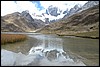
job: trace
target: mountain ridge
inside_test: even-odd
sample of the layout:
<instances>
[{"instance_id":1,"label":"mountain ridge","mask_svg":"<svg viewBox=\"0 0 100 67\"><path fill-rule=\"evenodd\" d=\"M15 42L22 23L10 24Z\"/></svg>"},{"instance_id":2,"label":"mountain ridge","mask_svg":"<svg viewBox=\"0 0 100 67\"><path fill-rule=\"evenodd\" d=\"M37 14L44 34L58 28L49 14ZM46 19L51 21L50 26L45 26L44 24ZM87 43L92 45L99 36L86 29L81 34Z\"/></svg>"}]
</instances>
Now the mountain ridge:
<instances>
[{"instance_id":1,"label":"mountain ridge","mask_svg":"<svg viewBox=\"0 0 100 67\"><path fill-rule=\"evenodd\" d=\"M1 17L1 30L2 32L5 31L20 32L27 32L34 31L34 30L39 28L43 26L44 26L44 22L40 20L33 19L30 14L25 11L21 12L23 13L15 12L11 14L6 15Z\"/></svg>"},{"instance_id":2,"label":"mountain ridge","mask_svg":"<svg viewBox=\"0 0 100 67\"><path fill-rule=\"evenodd\" d=\"M98 23L95 24L94 22L99 22L98 19L99 18L94 19L96 20L91 19L93 18L98 17L99 13L98 8L100 6L96 6L98 3L98 1L94 2L96 1L88 1L87 3L82 6L76 5L72 8L69 10L71 13L69 13L69 15L67 17L65 16L65 18L61 18L56 20L50 21L48 20L50 19L45 17L45 22L41 21L43 20L37 19L32 17L28 10L21 12L23 13L15 12L11 14L6 15L1 17L1 26L2 24L1 29L1 31L13 31L11 32L15 31L18 32L16 31L24 32L28 32L33 31L40 28L45 28L44 26L46 25L46 27L48 26L52 28L52 30L57 30L61 29L60 30L64 28L65 29L72 31L75 29L76 31L80 31L79 30L80 27L80 30L89 31L91 30L89 29L87 29L90 28L98 28ZM82 11L82 7L87 8L83 10ZM90 5L89 7L85 7L83 6L87 6ZM56 10L57 10L61 11L57 8ZM69 11L68 10L64 13L67 14L65 13ZM74 27L76 26L79 26L79 29L78 27ZM86 27L83 27L83 28L80 26L84 26ZM48 15L50 12L49 13L47 9ZM50 7L53 8L53 6ZM91 27L91 23L92 25L92 27ZM87 28L87 27L86 26L87 26L89 27ZM54 8L56 8L55 6ZM90 23L88 22L92 22ZM72 29L71 27L72 25ZM52 13L52 10L51 11ZM86 21L87 20L89 21Z\"/></svg>"},{"instance_id":3,"label":"mountain ridge","mask_svg":"<svg viewBox=\"0 0 100 67\"><path fill-rule=\"evenodd\" d=\"M42 28L44 29L39 32L44 33L49 33L61 35L74 35L78 33L81 33L95 31L99 31L99 5L95 5L95 6L82 11L83 12L80 12L76 14L74 14L70 16L66 19L63 19L58 22L52 23L44 28Z\"/></svg>"}]
</instances>

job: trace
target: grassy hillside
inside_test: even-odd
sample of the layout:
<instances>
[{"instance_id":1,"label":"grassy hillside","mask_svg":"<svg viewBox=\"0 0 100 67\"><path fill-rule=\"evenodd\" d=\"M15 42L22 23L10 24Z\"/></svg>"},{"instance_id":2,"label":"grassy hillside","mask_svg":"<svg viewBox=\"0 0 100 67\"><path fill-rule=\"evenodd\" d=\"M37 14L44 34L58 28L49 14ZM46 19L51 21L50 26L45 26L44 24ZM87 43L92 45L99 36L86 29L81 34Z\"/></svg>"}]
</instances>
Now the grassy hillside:
<instances>
[{"instance_id":1,"label":"grassy hillside","mask_svg":"<svg viewBox=\"0 0 100 67\"><path fill-rule=\"evenodd\" d=\"M40 32L43 33L51 34L54 33L52 34L65 35L70 35L79 36L90 37L94 37L92 38L97 37L98 39L99 35L98 34L99 30L98 32L99 29L99 5L97 5L88 9L84 10L81 12L74 14L73 15L68 17L68 18L60 20L60 21L53 23L52 23L49 25L44 27ZM95 32L96 30L97 32Z\"/></svg>"},{"instance_id":2,"label":"grassy hillside","mask_svg":"<svg viewBox=\"0 0 100 67\"><path fill-rule=\"evenodd\" d=\"M90 32L78 33L74 36L80 37L84 37L91 38L99 38L99 31L92 31Z\"/></svg>"}]
</instances>

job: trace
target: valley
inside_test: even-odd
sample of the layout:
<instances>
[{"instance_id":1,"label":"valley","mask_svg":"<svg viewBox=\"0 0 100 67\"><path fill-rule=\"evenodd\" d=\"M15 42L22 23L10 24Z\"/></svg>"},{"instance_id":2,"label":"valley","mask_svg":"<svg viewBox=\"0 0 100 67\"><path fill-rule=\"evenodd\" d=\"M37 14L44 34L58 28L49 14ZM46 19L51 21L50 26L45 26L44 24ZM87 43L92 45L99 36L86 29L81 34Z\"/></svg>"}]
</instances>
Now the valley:
<instances>
[{"instance_id":1,"label":"valley","mask_svg":"<svg viewBox=\"0 0 100 67\"><path fill-rule=\"evenodd\" d=\"M89 1L85 2L84 0L84 4L74 3L70 4L71 2L66 1L66 4L62 2L64 4L62 9L62 7L58 5L61 5L62 4L56 5L56 2L55 2L49 3L44 7L43 6L42 2L38 1L26 1L22 4L22 3L18 1L14 1L13 4L13 6L8 5L10 6L11 7L15 6L14 7L19 10L15 10L13 13L9 13L5 15L1 16L1 66L99 66L99 1ZM42 5L40 10L40 6L38 5ZM33 8L35 7L39 9L37 9ZM7 9L6 11L3 12L7 12ZM60 3L61 2L57 2L58 3ZM25 6L25 5L27 4L27 6ZM12 11L14 9L13 7ZM23 5L24 5L24 7L22 6ZM10 2L9 3L7 2L9 4Z\"/></svg>"}]
</instances>

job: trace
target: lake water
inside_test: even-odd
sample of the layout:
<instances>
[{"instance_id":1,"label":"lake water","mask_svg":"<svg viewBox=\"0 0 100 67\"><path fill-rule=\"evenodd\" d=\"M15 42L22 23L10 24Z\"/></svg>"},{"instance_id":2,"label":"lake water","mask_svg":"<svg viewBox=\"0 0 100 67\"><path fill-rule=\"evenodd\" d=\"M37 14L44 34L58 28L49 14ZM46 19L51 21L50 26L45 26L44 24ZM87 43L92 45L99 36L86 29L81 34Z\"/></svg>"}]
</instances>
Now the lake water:
<instances>
[{"instance_id":1,"label":"lake water","mask_svg":"<svg viewBox=\"0 0 100 67\"><path fill-rule=\"evenodd\" d=\"M28 40L27 40L23 42L15 43L11 44L1 45L2 50L3 49L7 49L5 50L11 51L15 53L17 53L21 52L22 54L28 56L26 57L35 56L34 60L30 63L26 65L31 66L51 66L49 65L54 66L83 66L87 65L91 66L96 65L94 66L99 65L99 40L97 39L92 39L82 38L70 36L62 37L52 34L53 35L39 34L40 33L36 34L29 33L25 35L29 36L28 37ZM18 63L16 62L17 64L14 65L18 65ZM35 59L35 63L34 61ZM20 63L19 65L21 65Z\"/></svg>"}]
</instances>

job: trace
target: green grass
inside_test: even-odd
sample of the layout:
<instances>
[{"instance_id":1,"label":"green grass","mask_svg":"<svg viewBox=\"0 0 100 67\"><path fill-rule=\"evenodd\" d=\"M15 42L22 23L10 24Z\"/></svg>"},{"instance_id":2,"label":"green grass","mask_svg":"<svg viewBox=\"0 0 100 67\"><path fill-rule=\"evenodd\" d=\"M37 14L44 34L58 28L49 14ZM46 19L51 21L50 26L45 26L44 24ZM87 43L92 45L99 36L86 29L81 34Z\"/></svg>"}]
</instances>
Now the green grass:
<instances>
[{"instance_id":1,"label":"green grass","mask_svg":"<svg viewBox=\"0 0 100 67\"><path fill-rule=\"evenodd\" d=\"M75 34L75 36L79 37L92 38L99 38L99 31L93 31L89 32L79 33Z\"/></svg>"}]
</instances>

